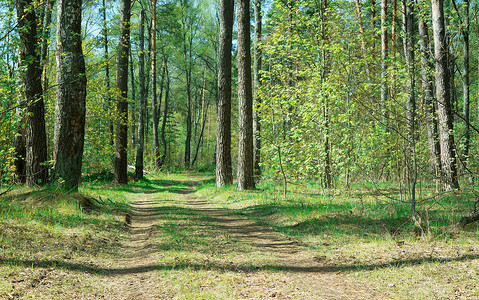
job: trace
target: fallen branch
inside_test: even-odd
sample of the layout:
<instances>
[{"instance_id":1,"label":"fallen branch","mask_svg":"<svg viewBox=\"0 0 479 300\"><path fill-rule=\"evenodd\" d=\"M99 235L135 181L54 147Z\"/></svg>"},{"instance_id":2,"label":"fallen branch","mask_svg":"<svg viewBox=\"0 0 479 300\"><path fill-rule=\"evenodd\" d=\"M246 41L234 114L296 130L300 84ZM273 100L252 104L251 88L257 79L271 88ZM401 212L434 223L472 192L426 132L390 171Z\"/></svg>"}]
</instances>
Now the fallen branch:
<instances>
[{"instance_id":1,"label":"fallen branch","mask_svg":"<svg viewBox=\"0 0 479 300\"><path fill-rule=\"evenodd\" d=\"M13 185L9 187L8 186L7 190L1 193L0 192L0 196L1 196L11 191L13 187Z\"/></svg>"}]
</instances>

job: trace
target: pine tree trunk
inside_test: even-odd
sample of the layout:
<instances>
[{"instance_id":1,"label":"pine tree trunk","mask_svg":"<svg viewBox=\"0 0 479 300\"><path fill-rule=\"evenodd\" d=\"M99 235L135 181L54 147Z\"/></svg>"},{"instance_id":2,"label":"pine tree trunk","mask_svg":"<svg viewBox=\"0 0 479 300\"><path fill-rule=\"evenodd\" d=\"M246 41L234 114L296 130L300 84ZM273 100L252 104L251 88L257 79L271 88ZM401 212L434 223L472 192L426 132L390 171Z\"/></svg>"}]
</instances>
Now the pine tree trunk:
<instances>
[{"instance_id":1,"label":"pine tree trunk","mask_svg":"<svg viewBox=\"0 0 479 300\"><path fill-rule=\"evenodd\" d=\"M130 38L130 27L131 5L131 0L122 0L121 5L121 21L120 36L118 50L117 87L120 93L117 102L118 118L116 136L116 146L115 169L114 175L116 184L127 184L128 180L127 169L128 120L128 101L127 97L128 87L128 73Z\"/></svg>"},{"instance_id":2,"label":"pine tree trunk","mask_svg":"<svg viewBox=\"0 0 479 300\"><path fill-rule=\"evenodd\" d=\"M438 105L438 121L441 155L441 176L445 190L450 190L459 188L456 164L456 152L454 140L452 117L452 113L450 83L450 78L448 66L448 48L446 40L446 36L444 18L443 0L431 0L432 6L432 18L434 41L435 69L436 73L436 93Z\"/></svg>"},{"instance_id":3,"label":"pine tree trunk","mask_svg":"<svg viewBox=\"0 0 479 300\"><path fill-rule=\"evenodd\" d=\"M238 170L237 174L238 188L240 190L250 189L255 187L253 177L253 146L252 101L251 61L250 48L250 28L249 5L249 0L239 0L237 11L238 33L238 123Z\"/></svg>"},{"instance_id":4,"label":"pine tree trunk","mask_svg":"<svg viewBox=\"0 0 479 300\"><path fill-rule=\"evenodd\" d=\"M190 36L189 45L189 50L187 44L187 37L185 33L184 40L184 56L186 64L185 76L186 81L187 103L186 131L184 164L186 169L190 168L191 147L192 125L192 110L191 87L191 68L192 70L191 61L192 41Z\"/></svg>"},{"instance_id":5,"label":"pine tree trunk","mask_svg":"<svg viewBox=\"0 0 479 300\"><path fill-rule=\"evenodd\" d=\"M226 185L232 184L233 179L232 174L231 145L231 61L232 39L234 4L234 0L220 0L220 25L218 69L218 91L217 126L216 165L216 186L219 187Z\"/></svg>"},{"instance_id":6,"label":"pine tree trunk","mask_svg":"<svg viewBox=\"0 0 479 300\"><path fill-rule=\"evenodd\" d=\"M388 52L387 14L387 7L388 3L387 0L382 0L381 3L381 106L382 120L387 132L388 128L388 114L386 106L387 106L388 93L387 70L387 63L386 63Z\"/></svg>"},{"instance_id":7,"label":"pine tree trunk","mask_svg":"<svg viewBox=\"0 0 479 300\"><path fill-rule=\"evenodd\" d=\"M156 35L156 6L157 2L156 0L152 0L152 18L151 41L151 77L151 83L152 87L151 91L152 101L152 118L153 122L152 126L153 138L153 150L155 166L158 170L160 160L159 143L158 126L159 122L158 117L158 112L157 89L157 58Z\"/></svg>"},{"instance_id":8,"label":"pine tree trunk","mask_svg":"<svg viewBox=\"0 0 479 300\"><path fill-rule=\"evenodd\" d=\"M84 56L82 52L81 27L81 20L82 0L58 0L57 23L57 42L56 55L57 67L54 142L54 178L61 181L63 187L67 190L76 190L81 180L82 160L83 154L85 127L86 99L86 88L87 82Z\"/></svg>"},{"instance_id":9,"label":"pine tree trunk","mask_svg":"<svg viewBox=\"0 0 479 300\"><path fill-rule=\"evenodd\" d=\"M413 4L411 0L403 0L403 10L405 13L403 20L404 42L403 40L404 51L407 67L407 75L408 81L406 115L407 124L408 154L409 183L411 190L411 214L415 219L416 215L416 192L417 172L416 149L416 107L415 84L414 48L414 34L413 29L414 27Z\"/></svg>"},{"instance_id":10,"label":"pine tree trunk","mask_svg":"<svg viewBox=\"0 0 479 300\"><path fill-rule=\"evenodd\" d=\"M464 131L463 135L464 139L464 149L462 157L463 166L467 168L467 163L469 155L470 145L470 103L470 91L469 58L469 48L470 44L469 39L469 31L470 27L469 20L469 8L470 4L469 0L464 0L465 7L464 26L462 31L463 39L463 102L463 123Z\"/></svg>"},{"instance_id":11,"label":"pine tree trunk","mask_svg":"<svg viewBox=\"0 0 479 300\"><path fill-rule=\"evenodd\" d=\"M25 117L25 145L26 149L25 156L25 168L26 184L29 186L42 185L46 184L48 177L48 167L43 163L47 161L47 154L45 122L45 114L41 76L42 75L41 60L38 49L40 45L37 36L37 21L33 1L25 0L16 0L19 32L19 56L20 62L19 69L23 69L20 74L20 79L22 83L21 94L22 101L24 101L26 106Z\"/></svg>"},{"instance_id":12,"label":"pine tree trunk","mask_svg":"<svg viewBox=\"0 0 479 300\"><path fill-rule=\"evenodd\" d=\"M361 36L361 45L364 62L366 70L366 72L369 76L369 70L367 53L366 42L366 36L362 19L362 14L361 9L360 0L355 0L356 11L358 20L360 34Z\"/></svg>"},{"instance_id":13,"label":"pine tree trunk","mask_svg":"<svg viewBox=\"0 0 479 300\"><path fill-rule=\"evenodd\" d=\"M109 64L108 41L108 32L107 28L106 9L106 5L105 0L102 1L103 5L102 9L103 19L103 32L104 40L103 38L104 50L105 76L104 81L106 91L105 100L108 113L109 126L110 138L110 145L113 146L114 142L114 127L112 113L112 100L110 94L110 77Z\"/></svg>"},{"instance_id":14,"label":"pine tree trunk","mask_svg":"<svg viewBox=\"0 0 479 300\"><path fill-rule=\"evenodd\" d=\"M136 143L136 134L135 129L136 125L136 92L135 85L134 70L133 57L131 47L130 48L129 52L130 58L130 72L131 94L131 123L132 125L130 129L131 133L131 145L135 145Z\"/></svg>"},{"instance_id":15,"label":"pine tree trunk","mask_svg":"<svg viewBox=\"0 0 479 300\"><path fill-rule=\"evenodd\" d=\"M261 159L261 121L258 112L259 108L261 104L261 100L258 95L258 91L260 87L261 83L261 78L260 71L262 67L262 54L259 45L261 41L262 29L262 21L261 4L261 0L254 0L254 16L255 20L254 45L254 68L253 72L254 76L254 100L256 105L254 111L253 119L254 133L254 174L257 181L261 173L260 163Z\"/></svg>"},{"instance_id":16,"label":"pine tree trunk","mask_svg":"<svg viewBox=\"0 0 479 300\"><path fill-rule=\"evenodd\" d=\"M145 90L145 74L144 70L145 64L144 36L145 11L142 9L140 12L139 39L139 59L138 63L139 77L139 105L138 124L136 146L135 176L135 178L139 179L143 178L144 158L144 143L145 139L144 137L145 129L144 131L145 123L145 97L146 99Z\"/></svg>"},{"instance_id":17,"label":"pine tree trunk","mask_svg":"<svg viewBox=\"0 0 479 300\"><path fill-rule=\"evenodd\" d=\"M164 107L162 124L161 129L161 134L162 148L163 152L160 161L160 167L163 167L165 163L166 159L167 150L166 131L166 127L168 115L169 103L169 95L170 81L168 67L167 63L169 58L165 57L164 65L166 82L165 95L165 103Z\"/></svg>"}]
</instances>

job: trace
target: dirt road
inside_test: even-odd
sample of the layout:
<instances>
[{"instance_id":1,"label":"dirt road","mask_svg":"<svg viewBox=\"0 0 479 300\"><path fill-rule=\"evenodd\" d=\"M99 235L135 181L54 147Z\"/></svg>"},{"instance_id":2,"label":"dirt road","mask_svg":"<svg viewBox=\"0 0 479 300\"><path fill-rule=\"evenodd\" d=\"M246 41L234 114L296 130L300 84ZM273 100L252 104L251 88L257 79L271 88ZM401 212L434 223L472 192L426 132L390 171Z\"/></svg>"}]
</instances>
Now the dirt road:
<instances>
[{"instance_id":1,"label":"dirt road","mask_svg":"<svg viewBox=\"0 0 479 300\"><path fill-rule=\"evenodd\" d=\"M102 296L108 299L307 299L385 299L384 295L379 295L369 287L348 281L345 277L321 266L321 257L315 256L295 241L251 220L210 204L207 199L197 196L196 190L202 182L197 180L139 195L132 205L130 231L132 236L122 244L123 258L107 267L105 277L108 288Z\"/></svg>"}]
</instances>

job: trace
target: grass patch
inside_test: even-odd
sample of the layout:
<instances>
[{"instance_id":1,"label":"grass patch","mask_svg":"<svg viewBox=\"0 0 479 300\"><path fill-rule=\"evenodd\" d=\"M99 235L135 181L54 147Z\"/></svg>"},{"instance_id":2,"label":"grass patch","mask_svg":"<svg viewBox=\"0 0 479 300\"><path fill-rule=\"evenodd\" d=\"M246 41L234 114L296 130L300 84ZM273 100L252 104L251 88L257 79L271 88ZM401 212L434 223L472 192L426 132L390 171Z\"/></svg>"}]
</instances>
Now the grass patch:
<instances>
[{"instance_id":1,"label":"grass patch","mask_svg":"<svg viewBox=\"0 0 479 300\"><path fill-rule=\"evenodd\" d=\"M76 277L68 275L67 269L82 272L97 260L104 259L116 255L120 241L125 235L127 231L124 222L124 214L128 209L128 202L125 195L112 190L101 191L84 187L77 193L69 194L59 192L49 187L43 189L17 188L0 197L0 274L6 274L0 277L0 295L11 297L29 297L31 291L49 277L55 278L52 282L58 285L58 291L69 288L67 284L64 288L57 281L59 276L66 276L65 281L75 283Z\"/></svg>"},{"instance_id":2,"label":"grass patch","mask_svg":"<svg viewBox=\"0 0 479 300\"><path fill-rule=\"evenodd\" d=\"M423 201L418 204L426 234L418 236L410 216L409 203L391 200L391 198L400 198L399 190L387 185L379 189L357 189L349 192L331 191L322 191L316 187L290 186L291 190L285 199L282 194L282 186L278 184L264 183L259 185L257 190L240 192L231 187L223 189L216 189L211 184L200 192L205 195L213 193L212 202L243 216L253 219L293 238L313 251L319 264L333 271L342 273L354 280L366 283L374 282L382 292L403 299L423 299L455 297L459 299L474 298L479 297L479 280L473 275L479 273L479 248L476 241L479 236L479 228L477 224L473 224L465 231L459 229L456 225L461 217L470 214L477 198L474 191L463 191L446 194ZM433 191L423 188L420 199L425 199L433 195Z\"/></svg>"}]
</instances>

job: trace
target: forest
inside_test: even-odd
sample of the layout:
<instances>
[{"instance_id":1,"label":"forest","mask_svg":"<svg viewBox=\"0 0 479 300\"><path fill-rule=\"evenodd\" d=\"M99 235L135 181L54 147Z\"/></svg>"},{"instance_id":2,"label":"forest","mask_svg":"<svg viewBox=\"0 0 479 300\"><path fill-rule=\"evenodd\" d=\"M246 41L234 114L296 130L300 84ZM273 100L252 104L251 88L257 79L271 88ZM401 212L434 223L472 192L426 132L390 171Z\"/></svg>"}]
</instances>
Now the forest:
<instances>
[{"instance_id":1,"label":"forest","mask_svg":"<svg viewBox=\"0 0 479 300\"><path fill-rule=\"evenodd\" d=\"M298 299L350 299L353 290L368 299L479 298L479 281L470 274L479 274L477 238L479 234L479 2L467 0L178 0L5 0L0 6L0 238L0 271L11 274L0 280L0 298L44 297L70 289L74 298L98 296L144 298L233 299L274 297ZM125 282L142 273L150 281L161 270L167 294L135 294L144 284L124 290L122 281L112 281L116 288L100 285L102 276L124 275ZM81 281L85 279L76 273L60 273L79 270L97 276L86 285L97 294L55 285L61 276ZM220 269L226 281L239 277L237 288L220 287L218 292L206 288ZM238 249L251 255L239 262L230 257L232 266L212 259ZM283 272L302 289L294 291L276 282ZM138 259L119 266L114 258L124 252ZM260 288L251 290L244 274L253 272ZM151 245L164 258L145 256L139 253ZM264 259L267 252L285 254L285 261ZM272 234L260 242L252 231ZM303 265L302 255L312 255L314 263ZM178 290L170 272L175 273L184 288ZM272 249L277 240L295 245ZM345 288L323 289L344 280ZM54 283L38 289L45 277ZM155 228L147 238L141 230ZM318 277L305 284L307 274ZM310 288L318 294L300 294ZM145 239L153 242L136 246ZM66 236L70 241L57 243Z\"/></svg>"}]
</instances>

